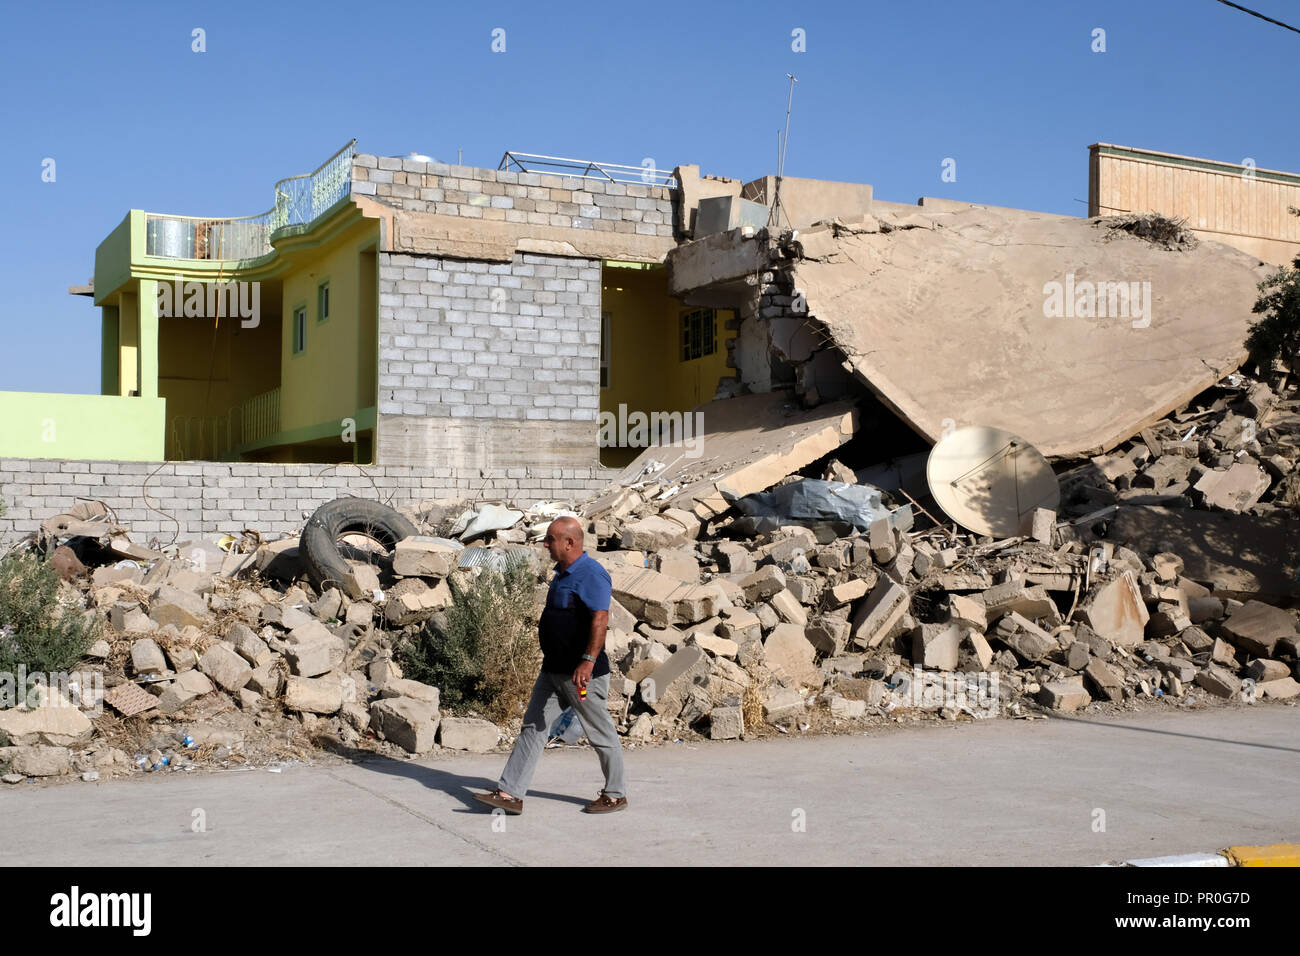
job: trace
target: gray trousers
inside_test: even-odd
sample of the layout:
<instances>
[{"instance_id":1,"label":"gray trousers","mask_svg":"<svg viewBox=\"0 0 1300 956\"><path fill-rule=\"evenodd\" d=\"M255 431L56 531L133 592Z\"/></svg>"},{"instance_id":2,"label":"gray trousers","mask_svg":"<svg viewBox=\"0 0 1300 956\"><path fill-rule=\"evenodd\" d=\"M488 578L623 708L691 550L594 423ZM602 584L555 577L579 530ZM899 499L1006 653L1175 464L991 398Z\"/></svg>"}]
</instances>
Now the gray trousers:
<instances>
[{"instance_id":1,"label":"gray trousers","mask_svg":"<svg viewBox=\"0 0 1300 956\"><path fill-rule=\"evenodd\" d=\"M524 798L547 739L548 729L567 706L575 709L590 742L597 752L605 779L605 792L614 798L626 796L621 744L613 721L606 708L610 677L606 675L589 680L586 700L580 698L570 675L541 672L537 678L521 730L498 784L499 788L514 797Z\"/></svg>"}]
</instances>

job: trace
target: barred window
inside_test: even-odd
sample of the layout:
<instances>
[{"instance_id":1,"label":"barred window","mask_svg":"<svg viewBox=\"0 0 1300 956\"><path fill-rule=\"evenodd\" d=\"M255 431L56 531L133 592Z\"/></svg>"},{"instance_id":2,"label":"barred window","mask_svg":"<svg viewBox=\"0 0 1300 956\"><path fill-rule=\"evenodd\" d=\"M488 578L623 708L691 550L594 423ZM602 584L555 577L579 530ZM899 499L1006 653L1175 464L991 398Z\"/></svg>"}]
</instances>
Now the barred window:
<instances>
[{"instance_id":1,"label":"barred window","mask_svg":"<svg viewBox=\"0 0 1300 956\"><path fill-rule=\"evenodd\" d=\"M713 354L716 350L716 311L712 309L701 309L682 314L681 337L681 360L685 362Z\"/></svg>"}]
</instances>

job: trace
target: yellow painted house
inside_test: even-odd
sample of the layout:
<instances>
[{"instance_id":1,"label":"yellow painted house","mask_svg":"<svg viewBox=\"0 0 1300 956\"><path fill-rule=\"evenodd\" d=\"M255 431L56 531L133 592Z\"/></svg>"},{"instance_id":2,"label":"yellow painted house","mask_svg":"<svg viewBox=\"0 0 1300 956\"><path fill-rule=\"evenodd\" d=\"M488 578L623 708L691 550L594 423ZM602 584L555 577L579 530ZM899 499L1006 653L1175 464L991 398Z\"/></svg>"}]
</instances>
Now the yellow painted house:
<instances>
[{"instance_id":1,"label":"yellow painted house","mask_svg":"<svg viewBox=\"0 0 1300 956\"><path fill-rule=\"evenodd\" d=\"M394 308L380 293L392 223L366 199L368 183L356 178L354 142L347 145L313 172L277 182L272 209L246 218L202 218L132 210L96 249L93 286L69 290L92 298L102 315L101 395L64 395L0 392L0 458L375 463L384 399L398 400L384 382L420 386L443 374L431 363L424 370L381 348ZM729 375L727 339L734 334L731 312L686 307L668 295L667 271L661 262L599 259L599 411L685 412L713 398L720 380ZM633 459L639 448L600 447L597 425L592 422L588 463L619 466ZM454 221L456 229L473 230L474 198ZM450 421L467 408L425 409L430 419ZM486 345L508 354L513 333ZM590 396L596 389L594 376L577 390ZM582 355L594 354L595 342L584 337ZM460 322L453 312L430 326Z\"/></svg>"}]
</instances>

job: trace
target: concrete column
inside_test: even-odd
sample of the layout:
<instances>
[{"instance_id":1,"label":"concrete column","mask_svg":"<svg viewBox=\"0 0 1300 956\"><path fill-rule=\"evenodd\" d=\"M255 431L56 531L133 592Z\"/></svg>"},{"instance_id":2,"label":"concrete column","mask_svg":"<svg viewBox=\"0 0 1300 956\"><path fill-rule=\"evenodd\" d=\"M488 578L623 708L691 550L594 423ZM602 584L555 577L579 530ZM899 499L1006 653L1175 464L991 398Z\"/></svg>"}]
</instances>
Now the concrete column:
<instances>
[{"instance_id":1,"label":"concrete column","mask_svg":"<svg viewBox=\"0 0 1300 956\"><path fill-rule=\"evenodd\" d=\"M158 396L158 385L159 325L157 309L157 281L141 279L139 283L139 292L137 305L139 318L138 366L139 370L138 378L141 397L154 398Z\"/></svg>"}]
</instances>

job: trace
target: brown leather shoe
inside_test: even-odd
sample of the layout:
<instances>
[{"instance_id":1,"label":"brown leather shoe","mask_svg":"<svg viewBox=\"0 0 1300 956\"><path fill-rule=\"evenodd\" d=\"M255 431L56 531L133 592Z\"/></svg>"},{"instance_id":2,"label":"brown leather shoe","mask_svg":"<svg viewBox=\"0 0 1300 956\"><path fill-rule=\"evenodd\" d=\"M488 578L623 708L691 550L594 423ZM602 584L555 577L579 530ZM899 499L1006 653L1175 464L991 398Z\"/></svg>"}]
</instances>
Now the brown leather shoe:
<instances>
[{"instance_id":1,"label":"brown leather shoe","mask_svg":"<svg viewBox=\"0 0 1300 956\"><path fill-rule=\"evenodd\" d=\"M620 811L629 805L626 797L611 798L603 789L596 799L584 807L584 812L591 813L604 813Z\"/></svg>"},{"instance_id":2,"label":"brown leather shoe","mask_svg":"<svg viewBox=\"0 0 1300 956\"><path fill-rule=\"evenodd\" d=\"M486 793L473 793L473 797L478 801L494 808L498 808L510 815L518 815L523 813L523 799L508 796L502 791L497 789Z\"/></svg>"}]
</instances>

